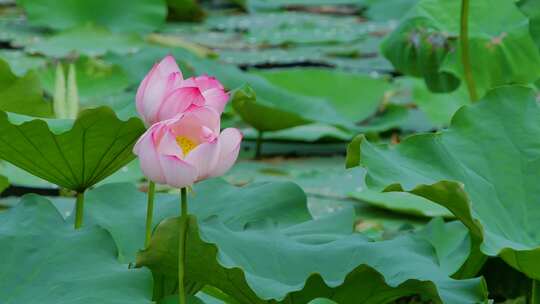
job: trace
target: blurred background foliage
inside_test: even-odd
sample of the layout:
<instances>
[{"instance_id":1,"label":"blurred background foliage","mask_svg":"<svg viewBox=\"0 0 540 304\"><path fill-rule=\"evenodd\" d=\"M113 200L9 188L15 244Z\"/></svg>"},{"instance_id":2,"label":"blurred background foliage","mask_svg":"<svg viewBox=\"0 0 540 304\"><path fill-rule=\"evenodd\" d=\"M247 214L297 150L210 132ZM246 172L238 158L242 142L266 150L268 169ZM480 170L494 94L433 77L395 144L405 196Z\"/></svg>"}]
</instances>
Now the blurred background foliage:
<instances>
[{"instance_id":1,"label":"blurred background foliage","mask_svg":"<svg viewBox=\"0 0 540 304\"><path fill-rule=\"evenodd\" d=\"M436 18L453 14L458 2L438 7L428 0L133 0L128 2L121 0L0 0L0 110L38 117L51 117L57 64L74 64L81 109L109 106L123 120L136 116L134 97L138 84L153 64L166 54L173 54L178 61L185 77L205 73L217 77L231 93L232 100L226 109L223 125L240 127L245 135L240 161L224 179L235 185L245 185L257 181L295 181L307 194L310 211L316 217L352 206L356 209L355 229L376 240L389 239L401 234L422 229L433 217L453 218L447 210L408 193L379 193L365 189L363 168L344 169L346 145L357 133L364 133L372 141L396 143L409 134L434 131L448 125L454 112L469 100L456 61L456 23L439 23ZM477 77L482 92L491 87L512 82L533 82L540 77L540 5L534 0L501 3L508 9L487 18L474 18L471 33L474 48L482 48L488 43L503 45L503 50L495 55L498 61L478 58ZM56 186L26 173L3 161L0 168L0 190L6 189L0 202L0 208L12 206L16 200L11 197L29 188L48 194L57 193ZM117 181L140 182L143 178L135 160L101 183ZM490 285L501 302L519 297L519 286ZM504 270L514 274L503 277L493 269L498 260L486 264L483 271L488 281L495 276L504 285L505 279L520 275L510 268ZM57 198L54 202L59 209L69 213L67 203ZM512 30L502 33L489 30L497 23Z\"/></svg>"}]
</instances>

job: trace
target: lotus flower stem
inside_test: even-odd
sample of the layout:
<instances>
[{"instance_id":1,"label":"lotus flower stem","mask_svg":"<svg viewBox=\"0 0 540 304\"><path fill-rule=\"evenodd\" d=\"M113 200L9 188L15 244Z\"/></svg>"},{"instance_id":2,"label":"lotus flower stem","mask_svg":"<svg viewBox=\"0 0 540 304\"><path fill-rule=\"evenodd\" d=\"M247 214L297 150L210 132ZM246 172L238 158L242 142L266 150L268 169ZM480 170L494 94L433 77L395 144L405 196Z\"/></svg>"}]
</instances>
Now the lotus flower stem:
<instances>
[{"instance_id":1,"label":"lotus flower stem","mask_svg":"<svg viewBox=\"0 0 540 304\"><path fill-rule=\"evenodd\" d=\"M463 67L465 81L467 86L471 102L475 102L478 99L475 82L473 76L470 55L468 31L469 5L469 0L461 0L461 12L460 33L461 55L461 59Z\"/></svg>"},{"instance_id":2,"label":"lotus flower stem","mask_svg":"<svg viewBox=\"0 0 540 304\"><path fill-rule=\"evenodd\" d=\"M187 232L188 228L188 221L187 198L187 188L181 188L180 194L181 200L181 212L180 221L179 240L178 263L178 304L186 304L186 299L184 283L185 267L186 241Z\"/></svg>"},{"instance_id":3,"label":"lotus flower stem","mask_svg":"<svg viewBox=\"0 0 540 304\"><path fill-rule=\"evenodd\" d=\"M258 131L256 142L255 158L258 159L260 159L262 156L262 149L263 137L263 133L262 131Z\"/></svg>"},{"instance_id":4,"label":"lotus flower stem","mask_svg":"<svg viewBox=\"0 0 540 304\"><path fill-rule=\"evenodd\" d=\"M75 219L75 223L74 225L75 229L79 229L82 225L83 221L84 205L84 191L82 192L78 192L76 196L76 208Z\"/></svg>"},{"instance_id":5,"label":"lotus flower stem","mask_svg":"<svg viewBox=\"0 0 540 304\"><path fill-rule=\"evenodd\" d=\"M152 230L153 218L154 203L155 189L155 184L153 181L149 181L148 185L147 200L147 206L146 225L145 244L145 248L148 247L151 239Z\"/></svg>"}]
</instances>

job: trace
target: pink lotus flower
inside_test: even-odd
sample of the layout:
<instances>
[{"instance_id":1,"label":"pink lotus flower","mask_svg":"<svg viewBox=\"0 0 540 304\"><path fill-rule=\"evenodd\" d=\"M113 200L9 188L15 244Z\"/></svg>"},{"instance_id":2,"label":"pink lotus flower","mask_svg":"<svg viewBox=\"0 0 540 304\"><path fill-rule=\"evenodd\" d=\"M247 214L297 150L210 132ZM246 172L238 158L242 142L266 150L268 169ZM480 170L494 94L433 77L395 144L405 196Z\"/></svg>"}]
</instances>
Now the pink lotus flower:
<instances>
[{"instance_id":1,"label":"pink lotus flower","mask_svg":"<svg viewBox=\"0 0 540 304\"><path fill-rule=\"evenodd\" d=\"M207 106L213 108L220 114L222 113L229 97L221 83L214 78L206 75L184 79L182 74L174 58L170 55L168 55L152 68L142 81L138 89L136 96L136 107L139 114L148 126L160 121L173 118L180 113L198 108L203 106Z\"/></svg>"},{"instance_id":2,"label":"pink lotus flower","mask_svg":"<svg viewBox=\"0 0 540 304\"><path fill-rule=\"evenodd\" d=\"M166 184L178 188L189 186L198 181L211 177L221 176L231 168L238 156L242 135L239 130L232 128L227 128L220 133L220 114L212 108L204 106L180 114L175 118L159 122L151 126L135 145L134 152L139 158L142 171L149 179L157 183Z\"/></svg>"}]
</instances>

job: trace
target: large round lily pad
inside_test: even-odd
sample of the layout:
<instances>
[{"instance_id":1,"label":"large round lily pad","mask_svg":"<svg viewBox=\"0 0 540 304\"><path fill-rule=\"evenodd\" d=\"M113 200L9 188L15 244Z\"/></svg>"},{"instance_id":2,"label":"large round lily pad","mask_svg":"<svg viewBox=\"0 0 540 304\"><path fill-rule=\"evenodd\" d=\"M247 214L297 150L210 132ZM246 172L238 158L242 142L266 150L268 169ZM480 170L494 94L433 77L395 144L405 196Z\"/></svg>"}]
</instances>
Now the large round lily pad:
<instances>
[{"instance_id":1,"label":"large round lily pad","mask_svg":"<svg viewBox=\"0 0 540 304\"><path fill-rule=\"evenodd\" d=\"M134 118L124 121L118 119L112 110L104 107L82 111L77 120L41 119L10 113L0 112L0 158L5 160L37 176L60 186L73 190L82 191L110 175L134 159L132 148L137 139L146 130L140 119Z\"/></svg>"},{"instance_id":2,"label":"large round lily pad","mask_svg":"<svg viewBox=\"0 0 540 304\"><path fill-rule=\"evenodd\" d=\"M49 200L35 195L29 195L22 198L21 202L7 212L0 213L0 247L0 298L3 304L56 304L60 303L89 304L99 303L110 304L151 304L152 278L150 272L140 269L129 269L128 265L119 263L116 257L117 248L110 234L104 229L94 226L75 231L70 224L66 222Z\"/></svg>"},{"instance_id":3,"label":"large round lily pad","mask_svg":"<svg viewBox=\"0 0 540 304\"><path fill-rule=\"evenodd\" d=\"M195 217L191 217L187 241L187 279L217 287L240 303L306 303L318 297L328 298L340 303L387 303L405 296L419 294L438 303L477 303L485 300L486 290L482 279L473 279L458 281L449 278L448 273L439 266L434 258L432 245L423 239L410 236L400 237L390 241L372 242L360 235L351 233L354 216L350 208L331 216L280 229L273 226L271 222L262 220L253 224L247 229L235 229L226 224L217 216L204 221L197 221ZM176 275L179 218L170 218L161 223L157 228L149 247L138 256L138 265L150 267L154 273L174 279Z\"/></svg>"},{"instance_id":4,"label":"large round lily pad","mask_svg":"<svg viewBox=\"0 0 540 304\"><path fill-rule=\"evenodd\" d=\"M121 0L99 0L89 1L67 0L18 0L17 2L24 8L28 16L29 22L33 25L49 27L55 29L65 29L87 24L92 23L101 26L105 26L114 31L134 32L145 31L152 31L164 23L167 10L165 0L134 0L127 3Z\"/></svg>"}]
</instances>

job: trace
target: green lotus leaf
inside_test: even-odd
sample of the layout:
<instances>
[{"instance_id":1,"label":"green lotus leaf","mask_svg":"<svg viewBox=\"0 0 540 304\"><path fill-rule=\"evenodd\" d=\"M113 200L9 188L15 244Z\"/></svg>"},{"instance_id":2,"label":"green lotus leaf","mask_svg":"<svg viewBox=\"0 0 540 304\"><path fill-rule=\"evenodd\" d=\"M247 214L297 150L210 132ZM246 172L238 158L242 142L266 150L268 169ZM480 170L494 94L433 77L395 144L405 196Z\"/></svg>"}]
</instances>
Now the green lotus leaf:
<instances>
[{"instance_id":1,"label":"green lotus leaf","mask_svg":"<svg viewBox=\"0 0 540 304\"><path fill-rule=\"evenodd\" d=\"M360 168L356 168L348 170L343 167L344 157L334 157L275 158L264 161L248 160L244 160L238 161L232 169L226 174L224 178L231 183L237 185L243 185L254 182L273 181L290 181L299 185L308 195L312 195L320 197L325 196L335 199L339 199L346 198L348 193L358 187L357 180L363 177L364 170Z\"/></svg>"},{"instance_id":2,"label":"green lotus leaf","mask_svg":"<svg viewBox=\"0 0 540 304\"><path fill-rule=\"evenodd\" d=\"M374 78L364 74L336 71L327 69L303 68L294 68L296 69L273 70L257 73L272 83L288 91L305 96L323 98L329 101L336 109L339 113L350 120L355 122L364 120L375 113L383 100L386 91L390 89L390 84L383 78Z\"/></svg>"},{"instance_id":3,"label":"green lotus leaf","mask_svg":"<svg viewBox=\"0 0 540 304\"><path fill-rule=\"evenodd\" d=\"M268 103L266 103L262 100L257 98L255 91L250 86L246 86L238 90L236 90L232 98L232 105L236 111L244 121L259 131L275 131L295 127L309 123L310 122L299 115L280 108Z\"/></svg>"},{"instance_id":4,"label":"green lotus leaf","mask_svg":"<svg viewBox=\"0 0 540 304\"><path fill-rule=\"evenodd\" d=\"M25 51L31 53L37 53L52 57L59 58L81 54L93 57L100 56L110 52L125 55L125 54L137 51L142 47L143 43L142 39L136 34L123 34L111 32L105 28L100 27L90 24L77 27L48 36L31 43L25 47Z\"/></svg>"},{"instance_id":5,"label":"green lotus leaf","mask_svg":"<svg viewBox=\"0 0 540 304\"><path fill-rule=\"evenodd\" d=\"M434 204L423 198L405 193L380 193L374 190L370 197L364 196L362 201L351 197L351 192L356 193L357 189L366 188L358 184L358 180L364 179L365 170L362 168L344 169L344 157L324 157L282 158L278 157L261 161L247 160L240 160L224 177L228 182L237 185L243 185L256 182L269 181L291 181L299 185L307 195L307 202L309 210L314 218L324 217L337 210L354 206L356 213L356 230L366 234L375 239L384 239L407 228L419 228L430 220L426 217L443 216L449 216L449 211L442 207ZM410 204L405 208L393 208L405 202ZM389 204L389 208L381 208L380 203ZM313 150L312 145L306 148Z\"/></svg>"},{"instance_id":6,"label":"green lotus leaf","mask_svg":"<svg viewBox=\"0 0 540 304\"><path fill-rule=\"evenodd\" d=\"M259 75L244 72L233 66L218 63L214 60L202 59L196 59L187 61L188 65L192 66L197 74L207 73L220 79L227 88L234 89L241 88L246 85L254 90L252 91L244 87L244 93L238 97L247 98L252 102L244 102L235 104L234 97L232 98L233 106L240 114L243 119L249 119L249 122L257 121L261 123L264 121L270 125L274 124L283 128L313 122L318 122L345 127L350 127L355 123L348 119L338 112L329 101L323 98L310 97L282 90L278 87ZM250 106L254 104L253 115L246 109L242 109L242 106ZM278 130L275 126L271 130ZM252 93L256 91L256 96Z\"/></svg>"},{"instance_id":7,"label":"green lotus leaf","mask_svg":"<svg viewBox=\"0 0 540 304\"><path fill-rule=\"evenodd\" d=\"M454 216L444 207L434 204L430 201L421 197L407 193L395 192L381 192L368 189L363 189L359 191L354 191L349 193L350 197L380 208L389 210L400 213L426 217L445 217L450 218Z\"/></svg>"},{"instance_id":8,"label":"green lotus leaf","mask_svg":"<svg viewBox=\"0 0 540 304\"><path fill-rule=\"evenodd\" d=\"M40 26L56 29L67 29L90 23L97 25L106 27L114 31L133 32L148 32L153 30L162 25L165 21L167 10L165 1L161 0L138 0L130 1L129 6L123 0L102 0L88 1L66 0L17 0L18 4L22 6L27 14L30 24Z\"/></svg>"},{"instance_id":9,"label":"green lotus leaf","mask_svg":"<svg viewBox=\"0 0 540 304\"><path fill-rule=\"evenodd\" d=\"M511 86L494 89L478 104L463 107L455 114L449 129L433 134L421 134L406 138L401 144L392 147L376 145L362 139L356 149L350 149L350 153L358 153L356 157L349 157L349 164L359 163L368 169L366 180L369 187L376 190L407 191L426 198L447 208L468 227L475 240L481 243L480 250L487 256L499 256L516 269L535 279L540 279L540 269L537 261L540 257L540 238L535 211L540 191L538 183L540 168L540 109L533 91L525 87Z\"/></svg>"},{"instance_id":10,"label":"green lotus leaf","mask_svg":"<svg viewBox=\"0 0 540 304\"><path fill-rule=\"evenodd\" d=\"M35 195L26 195L17 205L6 212L0 213L0 245L2 249L0 253L0 298L4 304L27 303L53 304L62 303L85 304L101 303L108 304L151 304L152 274L142 269L129 269L127 265L120 264L116 258L117 249L111 235L105 230L96 226L74 231L71 224L66 222L48 199Z\"/></svg>"},{"instance_id":11,"label":"green lotus leaf","mask_svg":"<svg viewBox=\"0 0 540 304\"><path fill-rule=\"evenodd\" d=\"M187 240L186 272L188 280L211 285L221 290L241 303L306 303L318 297L328 298L339 303L387 303L405 296L419 294L435 303L476 303L486 301L486 290L482 279L472 279L460 281L450 279L434 258L432 244L418 237L406 236L383 242L372 242L359 234L351 234L354 214L350 208L328 217L302 223L285 228L278 228L264 220L253 224L247 229L235 229L225 223L217 216L200 221L191 215ZM137 265L150 267L154 274L159 274L174 280L177 270L178 218L171 218L162 222L156 229L150 246L138 255Z\"/></svg>"},{"instance_id":12,"label":"green lotus leaf","mask_svg":"<svg viewBox=\"0 0 540 304\"><path fill-rule=\"evenodd\" d=\"M33 116L44 117L50 117L52 114L52 104L44 100L43 96L43 92L40 85L39 79L35 72L30 71L21 77L16 76L11 70L9 64L0 58L0 110L13 112L15 113Z\"/></svg>"},{"instance_id":13,"label":"green lotus leaf","mask_svg":"<svg viewBox=\"0 0 540 304\"><path fill-rule=\"evenodd\" d=\"M306 194L296 185L289 182L263 183L254 183L241 188L232 186L221 179L213 179L196 184L190 197L190 211L202 218L208 218L218 214L227 219L227 223L239 228L262 219L270 219L280 227L287 227L310 218L306 203ZM146 195L137 190L132 184L107 184L88 191L86 197L85 222L92 224L97 224L106 228L111 233L119 248L118 253L120 261L127 263L135 261L135 256L138 250L143 248L145 231L146 203ZM154 211L154 221L156 225L164 218L179 214L179 195L157 194ZM176 280L165 280L157 275L154 297L159 299L175 292ZM189 290L193 294L201 288L201 284L191 284Z\"/></svg>"},{"instance_id":14,"label":"green lotus leaf","mask_svg":"<svg viewBox=\"0 0 540 304\"><path fill-rule=\"evenodd\" d=\"M72 190L83 191L111 174L134 159L132 151L133 145L145 129L141 121L136 118L125 121L119 120L111 109L104 107L82 111L77 120L39 119L12 113L0 112L0 158L5 160L47 181Z\"/></svg>"},{"instance_id":15,"label":"green lotus leaf","mask_svg":"<svg viewBox=\"0 0 540 304\"><path fill-rule=\"evenodd\" d=\"M197 183L189 197L189 210L199 219L198 224L202 226L210 225L209 231L222 230L224 239L219 242L225 242L254 254L267 256L274 249L259 245L264 241L268 244L277 243L279 248L290 246L289 242L324 243L334 239L349 238L356 239L363 246L369 242L365 237L351 234L354 216L349 207L334 217L319 221L311 221L306 204L306 196L298 186L289 182L253 183L243 187L233 187L219 178ZM120 261L132 261L137 250L144 246L144 220L146 213L146 194L139 192L132 184L107 184L88 191L86 195L85 220L87 224L98 224L109 230L117 244ZM458 282L447 278L468 252L463 245L466 229L448 228L441 222L433 223L433 228L422 235L402 241L394 245L407 244L398 251L417 250L406 254L417 257L419 263L427 263L426 273L435 271L444 282L435 283L439 289L439 283L453 285L449 288L467 287L470 291L453 291L448 293L450 298L456 296L465 302L483 299L483 290L479 280ZM226 278L222 281L223 267L216 264L215 249L205 252L215 246L198 241L188 247L194 256L199 256L205 260L198 260L193 267L198 268L198 263L209 264L213 269L202 268L196 277L188 274L187 281L193 286L200 286L199 279L203 272L217 275L204 278L204 282L212 278L212 283L221 281L225 286L216 283L217 287L242 303L267 303L254 295L243 279L233 272L231 279ZM404 287L417 284L413 277L402 286L387 293L389 287L382 283L380 275L369 269L360 276L367 282L350 283L351 293L355 294L358 284L371 284L370 278L375 278L377 287L388 297L419 293L437 297L432 283L422 283L411 290ZM156 198L154 223L179 213L179 195L158 194ZM168 254L174 254L175 241L173 232L168 240L167 257L156 257L160 262L173 264L165 266L165 274L155 273L158 277L164 276L174 289L175 283L174 273L176 264ZM308 293L304 290L303 298L297 298L300 303L310 302L305 298L317 298L318 284ZM266 237L284 233L287 242L281 244L281 236L275 241ZM328 288L324 287L319 296L329 296ZM349 254L357 249L343 249L342 255ZM154 238L161 238L160 228L156 228ZM454 234L453 238L443 238L446 232ZM198 246L203 246L205 256L201 256ZM235 289L229 284L240 284L242 289ZM246 292L249 296L247 300L238 294ZM243 243L235 236L249 238ZM274 284L273 280L260 285ZM343 258L335 258L331 265ZM446 265L442 268L437 268L437 264ZM349 246L356 246L355 240ZM190 289L194 294L198 289ZM333 298L339 303L343 303L337 298ZM174 224L168 228L176 229ZM435 254L432 248L438 248ZM250 238L253 232L253 243ZM376 304L378 299L372 299Z\"/></svg>"},{"instance_id":16,"label":"green lotus leaf","mask_svg":"<svg viewBox=\"0 0 540 304\"><path fill-rule=\"evenodd\" d=\"M453 274L457 273L462 266L466 261L471 251L471 246L470 237L467 229L460 221L453 221L445 224L442 218L436 218L431 221L423 228L416 233L419 236L431 243L434 248L440 266L444 269L446 273Z\"/></svg>"},{"instance_id":17,"label":"green lotus leaf","mask_svg":"<svg viewBox=\"0 0 540 304\"><path fill-rule=\"evenodd\" d=\"M189 207L191 212L204 219L218 214L227 219L226 222L237 227L242 227L251 221L263 218L271 218L280 226L284 227L310 218L306 205L306 196L298 186L290 182L258 183L251 184L244 187L234 187L220 179L213 179L196 184L190 197ZM85 219L87 223L100 225L110 231L119 248L119 259L126 263L135 261L135 256L138 250L142 248L144 244L146 208L146 194L138 191L133 184L120 183L118 184L107 184L88 191L86 194ZM179 195L158 194L156 195L154 219L156 225L164 218L179 215Z\"/></svg>"},{"instance_id":18,"label":"green lotus leaf","mask_svg":"<svg viewBox=\"0 0 540 304\"><path fill-rule=\"evenodd\" d=\"M6 61L9 65L12 71L16 76L21 77L25 75L28 71L37 69L41 68L45 66L47 62L45 58L35 56L31 56L20 50L0 49L0 58Z\"/></svg>"},{"instance_id":19,"label":"green lotus leaf","mask_svg":"<svg viewBox=\"0 0 540 304\"><path fill-rule=\"evenodd\" d=\"M388 105L384 112L375 115L378 105L382 100L385 93L381 91L385 86L383 81L371 88L375 92L365 93L365 103L351 103L350 96L340 93L341 96L334 96L334 101L330 103L329 95L334 94L328 87L319 90L325 92L315 97L300 94L296 91L306 90L298 88L291 92L276 87L273 89L286 95L292 94L305 100L314 99L313 106L299 103L295 104L293 109L283 105L277 105L259 97L258 92L248 85L242 87L234 92L232 99L232 106L244 121L260 131L277 131L306 125L316 121L344 128L348 130L361 130L365 132L375 132L384 131L401 125L407 118L408 113L406 108L396 105ZM320 113L333 113L343 117L340 123L333 122L334 114L329 117L322 115L316 117L307 112L297 111L301 108L316 110ZM369 91L369 87L358 86ZM283 79L293 81L288 76ZM281 100L276 95L274 100ZM334 74L333 78L338 78ZM354 124L360 122L358 126Z\"/></svg>"}]
</instances>

